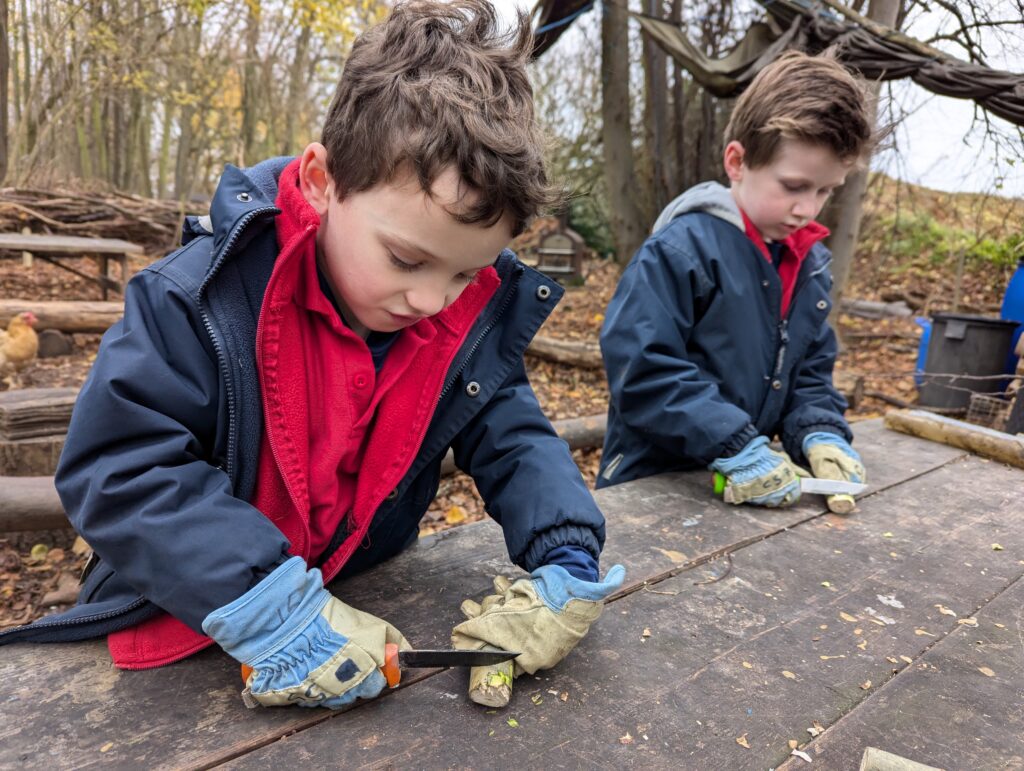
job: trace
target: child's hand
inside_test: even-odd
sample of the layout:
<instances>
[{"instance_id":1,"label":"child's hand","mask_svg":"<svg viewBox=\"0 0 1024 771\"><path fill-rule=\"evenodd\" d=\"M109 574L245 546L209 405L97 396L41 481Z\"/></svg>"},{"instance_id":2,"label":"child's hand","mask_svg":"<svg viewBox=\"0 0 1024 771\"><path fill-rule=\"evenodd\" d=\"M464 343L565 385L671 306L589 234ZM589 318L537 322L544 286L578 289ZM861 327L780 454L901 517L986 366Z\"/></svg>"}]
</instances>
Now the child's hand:
<instances>
[{"instance_id":1,"label":"child's hand","mask_svg":"<svg viewBox=\"0 0 1024 771\"><path fill-rule=\"evenodd\" d=\"M410 647L400 632L387 622L344 604L323 588L320 570L307 570L301 557L293 557L276 569L242 597L210 614L203 622L203 630L233 657L254 670L247 679L243 700L269 706L296 704L300 706L322 706L335 709L349 705L359 698L374 698L387 686L379 667L383 666L385 643L394 643L404 650Z\"/></svg>"},{"instance_id":2,"label":"child's hand","mask_svg":"<svg viewBox=\"0 0 1024 771\"><path fill-rule=\"evenodd\" d=\"M815 477L860 483L866 482L866 470L859 455L842 436L827 432L815 432L807 435L803 440L802 448L810 464Z\"/></svg>"},{"instance_id":3,"label":"child's hand","mask_svg":"<svg viewBox=\"0 0 1024 771\"><path fill-rule=\"evenodd\" d=\"M800 497L799 477L807 474L784 453L777 452L768 447L769 439L764 436L758 436L747 444L737 455L718 459L711 463L710 468L726 476L729 490L727 501L736 504L745 502L768 507L781 507L796 503Z\"/></svg>"},{"instance_id":4,"label":"child's hand","mask_svg":"<svg viewBox=\"0 0 1024 771\"><path fill-rule=\"evenodd\" d=\"M494 579L495 594L486 596L480 604L468 599L462 605L462 611L468 619L453 628L452 639L455 648L476 649L488 646L522 652L515 660L515 676L553 667L565 657L585 635L601 613L603 600L621 586L626 571L621 565L613 566L602 582L594 583L575 578L559 565L547 565L533 571L530 578L521 578L513 583L500 575Z\"/></svg>"}]
</instances>

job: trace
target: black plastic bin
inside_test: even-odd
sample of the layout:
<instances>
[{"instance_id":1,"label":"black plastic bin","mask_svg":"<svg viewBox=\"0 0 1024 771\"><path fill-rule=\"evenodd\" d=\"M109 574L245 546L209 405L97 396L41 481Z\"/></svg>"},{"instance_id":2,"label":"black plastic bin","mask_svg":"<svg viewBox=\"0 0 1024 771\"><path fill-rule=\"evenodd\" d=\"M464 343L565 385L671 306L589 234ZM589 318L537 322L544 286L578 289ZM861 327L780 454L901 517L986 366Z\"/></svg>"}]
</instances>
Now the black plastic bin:
<instances>
[{"instance_id":1,"label":"black plastic bin","mask_svg":"<svg viewBox=\"0 0 1024 771\"><path fill-rule=\"evenodd\" d=\"M998 393L1006 382L997 378L977 380L955 376L995 376L1004 374L1008 354L1017 323L988 317L951 314L937 314L932 317L932 328L924 368L925 378L919 392L918 404L934 407L967 410L972 392L983 393Z\"/></svg>"}]
</instances>

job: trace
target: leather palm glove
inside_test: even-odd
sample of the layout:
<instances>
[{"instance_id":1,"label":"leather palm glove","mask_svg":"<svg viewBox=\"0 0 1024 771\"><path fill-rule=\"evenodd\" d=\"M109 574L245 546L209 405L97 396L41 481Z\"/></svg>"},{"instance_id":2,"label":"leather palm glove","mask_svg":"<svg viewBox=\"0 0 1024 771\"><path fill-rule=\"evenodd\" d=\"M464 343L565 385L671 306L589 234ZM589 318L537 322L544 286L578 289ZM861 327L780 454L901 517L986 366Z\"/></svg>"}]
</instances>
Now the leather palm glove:
<instances>
[{"instance_id":1,"label":"leather palm glove","mask_svg":"<svg viewBox=\"0 0 1024 771\"><path fill-rule=\"evenodd\" d=\"M759 436L751 440L737 455L715 459L710 465L711 469L724 475L727 479L726 502L737 504L746 502L767 507L782 507L796 503L800 497L799 476L805 476L806 472L795 464L786 453L771 450L767 436Z\"/></svg>"},{"instance_id":2,"label":"leather palm glove","mask_svg":"<svg viewBox=\"0 0 1024 771\"><path fill-rule=\"evenodd\" d=\"M866 479L866 470L859 455L842 436L828 432L816 432L808 434L803 440L802 448L816 478L864 483Z\"/></svg>"},{"instance_id":3,"label":"leather palm glove","mask_svg":"<svg viewBox=\"0 0 1024 771\"><path fill-rule=\"evenodd\" d=\"M480 604L468 599L460 606L467 620L454 627L452 638L454 647L462 649L478 649L488 646L521 653L515 660L515 676L553 667L565 657L587 633L591 625L601 613L603 601L623 584L625 569L620 565L613 566L602 582L588 582L574 577L560 565L546 565L533 571L528 578L522 578L513 582L501 576L494 578L495 594L486 596Z\"/></svg>"},{"instance_id":4,"label":"leather palm glove","mask_svg":"<svg viewBox=\"0 0 1024 771\"><path fill-rule=\"evenodd\" d=\"M359 698L374 698L387 686L380 668L384 663L385 643L396 643L404 650L411 646L391 624L340 602L324 588L319 569L308 570L302 557L291 557L237 600L210 613L203 621L203 631L236 660L253 668L242 695L247 706L270 706L294 704L305 707L320 706L336 709L349 705Z\"/></svg>"}]
</instances>

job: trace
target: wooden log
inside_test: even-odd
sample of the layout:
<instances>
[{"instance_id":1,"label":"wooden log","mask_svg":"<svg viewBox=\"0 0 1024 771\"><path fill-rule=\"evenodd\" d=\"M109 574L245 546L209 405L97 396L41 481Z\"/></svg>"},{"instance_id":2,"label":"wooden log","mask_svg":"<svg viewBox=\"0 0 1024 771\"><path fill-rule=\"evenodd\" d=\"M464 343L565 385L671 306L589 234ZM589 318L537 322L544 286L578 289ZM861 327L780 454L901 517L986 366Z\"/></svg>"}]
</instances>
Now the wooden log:
<instances>
[{"instance_id":1,"label":"wooden log","mask_svg":"<svg viewBox=\"0 0 1024 771\"><path fill-rule=\"evenodd\" d=\"M607 425L607 414L600 414L577 418L555 420L552 424L560 438L567 442L571 450L580 449L592 449L602 445ZM449 450L442 463L441 475L446 476L457 472L453 452Z\"/></svg>"},{"instance_id":2,"label":"wooden log","mask_svg":"<svg viewBox=\"0 0 1024 771\"><path fill-rule=\"evenodd\" d=\"M967 450L981 456L986 457L1020 468L1024 468L1024 437L1015 436L991 429L973 425L965 422L917 410L898 410L889 412L885 417L885 424L888 428L918 437Z\"/></svg>"},{"instance_id":3,"label":"wooden log","mask_svg":"<svg viewBox=\"0 0 1024 771\"><path fill-rule=\"evenodd\" d=\"M54 487L53 476L36 476L34 477L0 477L0 532L45 530L67 528L71 527Z\"/></svg>"},{"instance_id":4,"label":"wooden log","mask_svg":"<svg viewBox=\"0 0 1024 771\"><path fill-rule=\"evenodd\" d=\"M0 531L50 529L70 527L55 491L52 476L34 476L30 477L0 476ZM606 416L602 414L558 421L552 423L559 435L574 449L598 447L602 443L606 427ZM442 475L448 475L457 470L450 450L442 465Z\"/></svg>"},{"instance_id":5,"label":"wooden log","mask_svg":"<svg viewBox=\"0 0 1024 771\"><path fill-rule=\"evenodd\" d=\"M123 316L123 302L115 301L41 301L25 299L0 299L0 325L6 326L12 317L24 311L30 311L35 314L38 320L36 330L55 329L70 333L103 333Z\"/></svg>"},{"instance_id":6,"label":"wooden log","mask_svg":"<svg viewBox=\"0 0 1024 771\"><path fill-rule=\"evenodd\" d=\"M554 338L538 335L530 343L527 349L528 354L542 359L589 369L598 369L604 367L599 346L596 342L559 340Z\"/></svg>"}]
</instances>

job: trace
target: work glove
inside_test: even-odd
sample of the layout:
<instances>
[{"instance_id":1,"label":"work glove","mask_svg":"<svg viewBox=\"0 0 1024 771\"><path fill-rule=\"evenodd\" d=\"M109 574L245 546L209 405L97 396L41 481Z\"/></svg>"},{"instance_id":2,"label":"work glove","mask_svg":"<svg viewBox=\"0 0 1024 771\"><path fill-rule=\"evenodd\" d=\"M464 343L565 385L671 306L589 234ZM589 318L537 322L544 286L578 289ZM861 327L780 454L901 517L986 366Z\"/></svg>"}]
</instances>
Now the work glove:
<instances>
[{"instance_id":1,"label":"work glove","mask_svg":"<svg viewBox=\"0 0 1024 771\"><path fill-rule=\"evenodd\" d=\"M319 569L307 570L303 558L293 556L235 601L210 613L203 621L203 631L235 659L252 668L242 695L247 706L272 706L294 704L305 707L320 706L336 709L352 704L357 698L374 698L386 687L386 680L379 668L384 665L385 643L394 643L404 650L411 646L391 624L342 603L325 589Z\"/></svg>"},{"instance_id":2,"label":"work glove","mask_svg":"<svg viewBox=\"0 0 1024 771\"><path fill-rule=\"evenodd\" d=\"M460 649L477 649L488 647L521 652L515 660L515 676L553 667L565 657L587 633L591 625L601 613L603 600L620 587L626 571L620 564L611 568L602 582L589 582L575 578L560 565L546 565L533 571L528 578L522 578L513 582L501 576L494 578L495 594L486 596L480 604L468 599L460 607L467 620L455 626L452 635L453 646Z\"/></svg>"},{"instance_id":3,"label":"work glove","mask_svg":"<svg viewBox=\"0 0 1024 771\"><path fill-rule=\"evenodd\" d=\"M758 436L752 440L735 456L718 458L710 464L709 468L726 476L727 486L726 501L735 504L746 502L767 507L782 507L796 503L800 497L799 477L807 474L797 466L786 453L771 450L767 436Z\"/></svg>"},{"instance_id":4,"label":"work glove","mask_svg":"<svg viewBox=\"0 0 1024 771\"><path fill-rule=\"evenodd\" d=\"M864 483L866 479L866 470L859 455L842 436L828 432L812 432L803 439L802 448L816 478Z\"/></svg>"}]
</instances>

